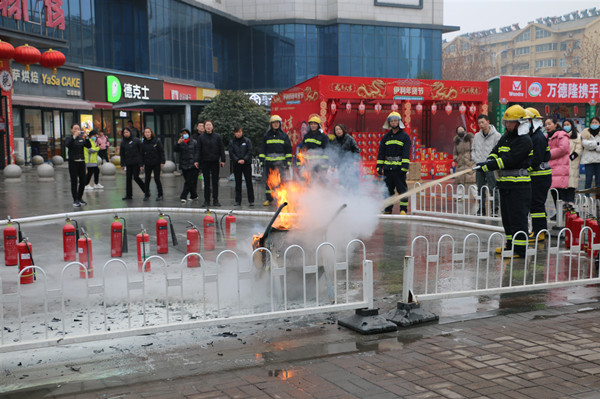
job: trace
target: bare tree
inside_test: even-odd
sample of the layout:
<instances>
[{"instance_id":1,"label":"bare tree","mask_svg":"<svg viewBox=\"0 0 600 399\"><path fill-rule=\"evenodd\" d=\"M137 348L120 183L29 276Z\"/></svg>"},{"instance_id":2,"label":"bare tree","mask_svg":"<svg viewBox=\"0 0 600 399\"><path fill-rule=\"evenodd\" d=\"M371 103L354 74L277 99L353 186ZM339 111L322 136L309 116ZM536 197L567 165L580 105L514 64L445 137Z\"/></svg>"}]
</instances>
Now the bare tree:
<instances>
[{"instance_id":1,"label":"bare tree","mask_svg":"<svg viewBox=\"0 0 600 399\"><path fill-rule=\"evenodd\" d=\"M484 51L482 47L478 45L473 45L469 48L462 48L452 52L444 52L442 59L442 78L448 80L460 80L471 81L486 80L496 75L496 69L492 59L492 55L488 52Z\"/></svg>"},{"instance_id":2,"label":"bare tree","mask_svg":"<svg viewBox=\"0 0 600 399\"><path fill-rule=\"evenodd\" d=\"M596 30L589 34L585 34L581 42L577 41L568 44L566 53L567 65L572 73L578 74L578 76L588 78L600 78L600 33Z\"/></svg>"}]
</instances>

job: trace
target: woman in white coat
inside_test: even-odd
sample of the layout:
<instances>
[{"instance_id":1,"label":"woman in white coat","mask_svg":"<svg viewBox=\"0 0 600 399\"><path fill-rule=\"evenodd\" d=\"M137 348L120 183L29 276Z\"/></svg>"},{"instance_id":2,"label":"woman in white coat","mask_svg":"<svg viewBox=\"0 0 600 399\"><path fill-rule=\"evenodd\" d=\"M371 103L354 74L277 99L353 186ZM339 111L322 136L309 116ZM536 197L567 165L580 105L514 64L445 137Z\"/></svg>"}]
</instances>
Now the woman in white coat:
<instances>
[{"instance_id":1,"label":"woman in white coat","mask_svg":"<svg viewBox=\"0 0 600 399\"><path fill-rule=\"evenodd\" d=\"M592 182L594 179L594 187L600 187L600 117L593 117L590 122L590 126L582 131L581 137L583 149L580 163L585 165L585 188L587 189L592 187Z\"/></svg>"},{"instance_id":2,"label":"woman in white coat","mask_svg":"<svg viewBox=\"0 0 600 399\"><path fill-rule=\"evenodd\" d=\"M567 118L563 123L563 131L569 134L570 152L570 165L569 182L565 197L566 202L574 206L575 196L575 192L579 186L580 174L580 164L583 148L580 135L574 122Z\"/></svg>"}]
</instances>

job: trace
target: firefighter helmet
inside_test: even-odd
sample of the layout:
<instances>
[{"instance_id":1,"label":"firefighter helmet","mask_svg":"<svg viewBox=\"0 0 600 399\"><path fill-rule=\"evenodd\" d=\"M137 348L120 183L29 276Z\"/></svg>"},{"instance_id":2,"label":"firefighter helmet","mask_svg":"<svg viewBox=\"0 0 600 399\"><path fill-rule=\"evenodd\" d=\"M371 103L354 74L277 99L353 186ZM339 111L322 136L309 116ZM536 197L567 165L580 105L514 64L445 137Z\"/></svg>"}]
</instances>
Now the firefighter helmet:
<instances>
[{"instance_id":1,"label":"firefighter helmet","mask_svg":"<svg viewBox=\"0 0 600 399\"><path fill-rule=\"evenodd\" d=\"M383 129L387 130L391 129L391 127L388 122L392 119L395 119L399 121L399 128L403 129L405 126L402 121L401 115L397 112L393 111L388 116L383 126Z\"/></svg>"},{"instance_id":2,"label":"firefighter helmet","mask_svg":"<svg viewBox=\"0 0 600 399\"><path fill-rule=\"evenodd\" d=\"M269 122L271 123L276 122L280 122L280 123L282 122L282 118L278 115L272 115Z\"/></svg>"},{"instance_id":3,"label":"firefighter helmet","mask_svg":"<svg viewBox=\"0 0 600 399\"><path fill-rule=\"evenodd\" d=\"M308 123L312 123L313 122L318 124L321 125L321 121L319 117L320 116L314 115L312 116L311 116L308 122Z\"/></svg>"},{"instance_id":4,"label":"firefighter helmet","mask_svg":"<svg viewBox=\"0 0 600 399\"><path fill-rule=\"evenodd\" d=\"M517 104L510 107L506 110L503 116L503 121L517 121L528 118L525 109L521 106Z\"/></svg>"},{"instance_id":5,"label":"firefighter helmet","mask_svg":"<svg viewBox=\"0 0 600 399\"><path fill-rule=\"evenodd\" d=\"M536 118L536 119L540 119L542 118L539 112L536 108L530 107L526 108L525 110L530 113L534 115L531 118L531 119Z\"/></svg>"}]
</instances>

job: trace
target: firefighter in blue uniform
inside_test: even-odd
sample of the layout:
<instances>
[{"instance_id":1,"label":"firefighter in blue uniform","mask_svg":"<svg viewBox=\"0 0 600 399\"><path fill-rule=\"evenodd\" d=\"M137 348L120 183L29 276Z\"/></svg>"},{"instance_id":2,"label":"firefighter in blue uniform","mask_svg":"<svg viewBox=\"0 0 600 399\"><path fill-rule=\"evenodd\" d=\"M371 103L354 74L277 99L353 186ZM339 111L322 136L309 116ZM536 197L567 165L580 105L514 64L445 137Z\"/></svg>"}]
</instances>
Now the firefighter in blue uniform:
<instances>
[{"instance_id":1,"label":"firefighter in blue uniform","mask_svg":"<svg viewBox=\"0 0 600 399\"><path fill-rule=\"evenodd\" d=\"M528 170L533 146L529 131L530 124L525 110L519 105L513 105L506 110L503 116L502 122L506 129L496 146L492 150L486 161L477 164L476 168L480 168L485 172L497 170L497 182L500 196L501 216L506 238L505 249L510 250L514 243L514 250L513 257L525 257L528 240L526 235L528 231L528 217L531 201L531 180ZM502 254L502 247L495 250L497 254ZM522 232L518 236L516 232Z\"/></svg>"},{"instance_id":2,"label":"firefighter in blue uniform","mask_svg":"<svg viewBox=\"0 0 600 399\"><path fill-rule=\"evenodd\" d=\"M546 199L552 182L552 170L549 165L549 162L551 154L547 139L542 130L543 122L540 113L534 107L530 107L525 110L531 122L530 130L529 134L531 138L533 147L533 154L530 159L530 165L528 169L531 180L531 201L530 212L532 223L532 231L529 236L529 243L535 243L537 237L541 241L546 239L543 230L547 230L547 216L545 206Z\"/></svg>"},{"instance_id":3,"label":"firefighter in blue uniform","mask_svg":"<svg viewBox=\"0 0 600 399\"><path fill-rule=\"evenodd\" d=\"M377 164L377 171L378 175L383 175L390 196L394 195L395 189L399 195L407 191L406 177L409 167L411 147L411 141L409 135L403 130L405 127L401 120L400 114L396 112L390 112L383 127L385 129L390 129L382 138L379 145ZM408 199L403 198L400 202L400 214L405 216L408 206ZM387 214L392 214L393 205L386 207L384 213Z\"/></svg>"},{"instance_id":4,"label":"firefighter in blue uniform","mask_svg":"<svg viewBox=\"0 0 600 399\"><path fill-rule=\"evenodd\" d=\"M284 181L292 159L292 149L291 142L288 135L281 129L282 118L276 114L270 117L270 126L264 136L261 147L259 158L263 167L263 176L265 177L266 191L266 199L263 205L267 206L271 205L273 199L271 195L271 190L266 181L271 171L277 169L279 172L282 183Z\"/></svg>"},{"instance_id":5,"label":"firefighter in blue uniform","mask_svg":"<svg viewBox=\"0 0 600 399\"><path fill-rule=\"evenodd\" d=\"M300 151L304 156L311 173L315 171L318 175L327 170L328 166L329 158L326 151L325 151L329 144L329 137L321 131L321 119L316 115L312 115L309 120L309 130L303 138L298 147ZM301 166L300 160L297 161L297 166Z\"/></svg>"}]
</instances>

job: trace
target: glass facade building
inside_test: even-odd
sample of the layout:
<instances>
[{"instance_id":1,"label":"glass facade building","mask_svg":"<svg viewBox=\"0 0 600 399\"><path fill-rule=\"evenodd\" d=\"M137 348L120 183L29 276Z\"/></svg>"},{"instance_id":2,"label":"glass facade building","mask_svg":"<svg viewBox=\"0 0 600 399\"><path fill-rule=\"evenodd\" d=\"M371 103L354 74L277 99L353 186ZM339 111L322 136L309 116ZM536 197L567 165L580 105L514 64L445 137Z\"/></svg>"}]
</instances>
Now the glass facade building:
<instances>
[{"instance_id":1,"label":"glass facade building","mask_svg":"<svg viewBox=\"0 0 600 399\"><path fill-rule=\"evenodd\" d=\"M292 23L249 25L187 3L175 0L65 0L63 5L67 23L65 38L68 42L67 61L77 65L105 68L168 79L174 79L222 89L261 90L281 90L318 74L410 78L441 78L441 30L435 29L343 23L327 24Z\"/></svg>"}]
</instances>

